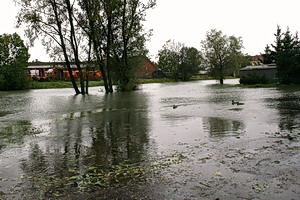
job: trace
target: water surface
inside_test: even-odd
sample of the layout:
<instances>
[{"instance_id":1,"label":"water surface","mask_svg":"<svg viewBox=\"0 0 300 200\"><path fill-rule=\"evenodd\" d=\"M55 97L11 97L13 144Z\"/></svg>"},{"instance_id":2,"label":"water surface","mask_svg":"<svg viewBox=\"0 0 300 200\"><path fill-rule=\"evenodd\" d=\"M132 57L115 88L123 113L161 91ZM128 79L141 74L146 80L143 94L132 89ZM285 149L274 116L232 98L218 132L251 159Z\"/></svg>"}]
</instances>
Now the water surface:
<instances>
[{"instance_id":1,"label":"water surface","mask_svg":"<svg viewBox=\"0 0 300 200\"><path fill-rule=\"evenodd\" d=\"M105 170L123 163L134 165L144 165L158 159L180 156L187 158L200 160L212 156L210 149L241 140L263 138L269 137L266 133L299 133L300 105L299 101L300 92L274 88L249 88L227 87L231 84L238 84L238 80L225 80L225 86L218 85L215 81L199 81L183 83L171 83L142 85L140 90L132 92L116 93L106 95L97 88L91 88L89 96L75 96L72 89L60 89L34 90L19 92L0 92L0 196L18 199L41 199L53 196L63 198L62 191L55 192L58 188L43 190L46 186L49 180L62 179L71 176L74 171L79 173L84 172L87 168L96 167ZM181 168L175 167L165 174L167 180L173 180L174 171ZM204 165L202 173L213 174L215 169ZM245 105L232 105L231 100L242 102ZM188 175L193 176L199 171L188 166L193 173ZM172 194L165 191L161 192L165 194ZM182 197L179 192L176 197Z\"/></svg>"}]
</instances>

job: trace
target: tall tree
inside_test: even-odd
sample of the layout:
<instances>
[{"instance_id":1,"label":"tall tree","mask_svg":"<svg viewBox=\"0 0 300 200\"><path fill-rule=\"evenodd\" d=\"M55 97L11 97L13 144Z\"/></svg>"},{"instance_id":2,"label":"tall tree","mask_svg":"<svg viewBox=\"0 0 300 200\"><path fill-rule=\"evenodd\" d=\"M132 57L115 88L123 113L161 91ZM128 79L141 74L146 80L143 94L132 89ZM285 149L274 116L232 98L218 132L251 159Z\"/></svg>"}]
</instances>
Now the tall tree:
<instances>
[{"instance_id":1,"label":"tall tree","mask_svg":"<svg viewBox=\"0 0 300 200\"><path fill-rule=\"evenodd\" d=\"M185 45L184 44L176 42L172 40L168 40L163 46L158 55L159 59L158 64L159 68L163 70L171 78L178 80L180 79L184 81L188 81L191 77L193 75L200 71L200 65L202 61L202 57L201 54L196 48L183 46Z\"/></svg>"},{"instance_id":2,"label":"tall tree","mask_svg":"<svg viewBox=\"0 0 300 200\"><path fill-rule=\"evenodd\" d=\"M76 15L75 10L75 1L71 4L70 0L63 0L63 3L66 4L67 21L68 21L70 29L69 32L70 33L69 38L70 38L69 41L73 55L73 58L75 62L75 64L79 72L80 82L81 90L81 94L85 94L84 77L83 70L82 72L81 66L81 62L79 56L80 51L79 42L80 39L78 38L81 36L77 36L77 34L80 30L79 29L75 30L75 24L76 19L74 19L75 15Z\"/></svg>"},{"instance_id":3,"label":"tall tree","mask_svg":"<svg viewBox=\"0 0 300 200\"><path fill-rule=\"evenodd\" d=\"M129 62L129 58L139 55L143 55L146 53L145 48L145 43L147 36L147 32L145 32L142 23L145 19L145 15L147 10L155 6L155 1L151 0L146 3L140 0L81 0L80 4L84 11L84 14L87 22L86 31L93 40L94 51L98 61L107 60L100 67L102 73L106 91L108 92L112 92L112 80L113 76L120 90L129 90L133 88L134 71L135 71L134 65Z\"/></svg>"},{"instance_id":4,"label":"tall tree","mask_svg":"<svg viewBox=\"0 0 300 200\"><path fill-rule=\"evenodd\" d=\"M264 52L262 55L264 59L263 58L263 63L266 64L270 64L275 63L275 61L274 54L273 54L271 49L269 45L266 45Z\"/></svg>"},{"instance_id":5,"label":"tall tree","mask_svg":"<svg viewBox=\"0 0 300 200\"><path fill-rule=\"evenodd\" d=\"M181 79L184 81L188 81L192 76L200 71L200 65L202 61L202 57L201 54L196 48L192 47L183 47L180 52L180 56L179 73L181 75Z\"/></svg>"},{"instance_id":6,"label":"tall tree","mask_svg":"<svg viewBox=\"0 0 300 200\"><path fill-rule=\"evenodd\" d=\"M53 57L59 58L62 55L68 70L76 94L85 94L85 90L83 82L83 75L80 64L79 55L79 49L78 42L80 37L74 21L75 11L74 3L73 5L69 0L14 0L21 8L17 17L17 26L20 26L24 24L27 25L26 34L32 46L37 38L41 38L44 46L46 46L48 52ZM72 72L71 61L75 61L81 80L81 91L79 90Z\"/></svg>"},{"instance_id":7,"label":"tall tree","mask_svg":"<svg viewBox=\"0 0 300 200\"><path fill-rule=\"evenodd\" d=\"M30 56L28 52L28 48L25 46L23 41L18 34L14 33L13 35L7 34L0 35L0 90L9 90L28 89L30 85L30 81L28 75L27 68L28 64L28 60Z\"/></svg>"},{"instance_id":8,"label":"tall tree","mask_svg":"<svg viewBox=\"0 0 300 200\"><path fill-rule=\"evenodd\" d=\"M286 32L283 33L279 39L279 43L280 49L279 47L274 45L276 51L275 55L276 55L277 72L279 78L281 82L286 84L293 83L300 83L299 76L300 71L299 56L300 51L299 50L299 43L298 36L293 36L290 32L288 27L286 31Z\"/></svg>"},{"instance_id":9,"label":"tall tree","mask_svg":"<svg viewBox=\"0 0 300 200\"><path fill-rule=\"evenodd\" d=\"M163 46L161 50L159 51L158 56L158 65L160 69L164 71L167 75L169 77L176 80L179 80L180 76L179 72L180 58L180 52L184 45L183 43L176 42L173 40L168 40Z\"/></svg>"},{"instance_id":10,"label":"tall tree","mask_svg":"<svg viewBox=\"0 0 300 200\"><path fill-rule=\"evenodd\" d=\"M145 3L141 0L120 0L121 4L120 9L120 29L119 31L120 35L114 38L114 42L118 47L118 53L114 56L119 60L118 65L120 66L120 70L115 71L118 84L120 90L132 90L135 86L133 82L135 74L134 71L136 70L134 66L129 63L129 58L140 55L145 55L147 51L146 52L145 44L147 37L147 32L145 32L142 22L145 21L146 11L152 8L156 5L156 0L149 0Z\"/></svg>"},{"instance_id":11,"label":"tall tree","mask_svg":"<svg viewBox=\"0 0 300 200\"><path fill-rule=\"evenodd\" d=\"M232 73L235 69L241 66L240 61L243 56L241 50L243 47L242 40L240 37L230 36L224 35L222 32L215 29L213 29L206 33L206 39L202 41L203 54L205 62L211 74L220 80L220 84L223 84L225 76Z\"/></svg>"},{"instance_id":12,"label":"tall tree","mask_svg":"<svg viewBox=\"0 0 300 200\"><path fill-rule=\"evenodd\" d=\"M93 53L95 56L97 62L96 62L101 72L103 81L104 81L104 85L106 93L114 92L113 91L110 74L110 69L107 64L103 63L105 56L105 42L107 38L106 27L107 18L104 15L104 4L110 2L107 0L79 0L79 4L82 10L82 12L79 18L81 19L79 23L91 42L90 44L92 47Z\"/></svg>"},{"instance_id":13,"label":"tall tree","mask_svg":"<svg viewBox=\"0 0 300 200\"><path fill-rule=\"evenodd\" d=\"M278 24L276 32L274 35L275 36L275 40L273 44L271 44L271 48L266 49L265 54L271 57L272 61L276 63L277 69L277 75L280 82L285 84L296 83L300 83L299 75L300 73L300 43L297 32L294 36L290 31L288 26L287 29L284 33ZM266 46L269 47L269 45Z\"/></svg>"}]
</instances>

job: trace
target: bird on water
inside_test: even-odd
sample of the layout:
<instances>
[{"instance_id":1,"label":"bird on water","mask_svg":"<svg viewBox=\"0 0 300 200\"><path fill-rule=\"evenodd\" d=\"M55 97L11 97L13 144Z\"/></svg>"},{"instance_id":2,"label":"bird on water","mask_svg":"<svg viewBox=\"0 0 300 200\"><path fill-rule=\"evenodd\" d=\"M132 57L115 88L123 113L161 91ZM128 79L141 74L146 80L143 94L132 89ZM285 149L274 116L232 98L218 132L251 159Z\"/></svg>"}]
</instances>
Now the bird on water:
<instances>
[{"instance_id":1,"label":"bird on water","mask_svg":"<svg viewBox=\"0 0 300 200\"><path fill-rule=\"evenodd\" d=\"M239 105L244 105L244 103L240 102L239 102L232 100L232 105L236 105L234 104Z\"/></svg>"}]
</instances>

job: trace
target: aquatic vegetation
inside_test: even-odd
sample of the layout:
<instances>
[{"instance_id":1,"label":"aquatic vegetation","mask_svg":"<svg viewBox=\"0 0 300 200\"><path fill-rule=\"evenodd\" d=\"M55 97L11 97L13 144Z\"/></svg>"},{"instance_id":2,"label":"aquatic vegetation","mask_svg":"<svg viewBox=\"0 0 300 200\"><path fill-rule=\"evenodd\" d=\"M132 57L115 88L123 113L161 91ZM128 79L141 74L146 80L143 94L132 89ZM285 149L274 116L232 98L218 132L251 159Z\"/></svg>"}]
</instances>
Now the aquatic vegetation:
<instances>
[{"instance_id":1,"label":"aquatic vegetation","mask_svg":"<svg viewBox=\"0 0 300 200\"><path fill-rule=\"evenodd\" d=\"M31 135L35 135L41 133L42 131L41 129L37 127L33 127L32 124L27 121L20 121L16 122L11 125L0 130L0 150L6 147L7 145L12 144L17 144L19 145L23 143L23 138L26 136Z\"/></svg>"}]
</instances>

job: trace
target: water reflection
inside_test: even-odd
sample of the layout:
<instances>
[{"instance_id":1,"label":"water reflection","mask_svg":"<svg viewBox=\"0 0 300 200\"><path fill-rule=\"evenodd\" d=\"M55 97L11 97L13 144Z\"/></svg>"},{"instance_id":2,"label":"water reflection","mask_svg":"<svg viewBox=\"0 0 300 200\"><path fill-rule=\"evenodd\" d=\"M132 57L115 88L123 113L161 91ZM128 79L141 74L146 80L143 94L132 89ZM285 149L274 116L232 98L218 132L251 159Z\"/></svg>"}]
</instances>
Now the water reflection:
<instances>
[{"instance_id":1,"label":"water reflection","mask_svg":"<svg viewBox=\"0 0 300 200\"><path fill-rule=\"evenodd\" d=\"M107 102L102 113L92 115L88 117L90 124L90 132L92 139L92 147L89 153L95 155L94 162L99 163L104 166L107 167L118 164L126 160L132 163L136 163L141 162L145 153L149 141L148 130L148 118L147 113L148 111L147 100L144 95L140 95L139 93L128 93L121 96L117 94L107 97L106 102Z\"/></svg>"},{"instance_id":2,"label":"water reflection","mask_svg":"<svg viewBox=\"0 0 300 200\"><path fill-rule=\"evenodd\" d=\"M211 138L222 139L222 137L231 136L237 136L243 133L244 133L245 128L245 124L243 122L230 120L221 118L208 117L210 118L205 118L202 120L203 124L203 127L204 131L209 133Z\"/></svg>"},{"instance_id":3,"label":"water reflection","mask_svg":"<svg viewBox=\"0 0 300 200\"><path fill-rule=\"evenodd\" d=\"M41 130L35 127L28 121L17 121L13 123L6 127L2 127L2 129L0 129L0 151L9 145L22 145L24 141L24 138L25 136L37 134L41 132Z\"/></svg>"},{"instance_id":4,"label":"water reflection","mask_svg":"<svg viewBox=\"0 0 300 200\"><path fill-rule=\"evenodd\" d=\"M23 196L34 198L48 198L59 193L65 193L67 182L63 181L68 177L76 175L82 175L90 168L97 168L108 172L112 167L123 163L140 165L147 155L147 150L149 141L148 130L148 111L147 98L142 93L132 92L133 93L121 94L117 93L104 97L106 103L102 109L95 112L78 112L65 115L65 117L52 123L49 138L46 140L39 140L35 142L31 142L29 154L28 158L21 160L21 168L24 174L22 181L22 188Z\"/></svg>"},{"instance_id":5,"label":"water reflection","mask_svg":"<svg viewBox=\"0 0 300 200\"><path fill-rule=\"evenodd\" d=\"M277 108L280 114L280 118L279 127L282 131L290 131L299 130L300 126L299 127L300 121L300 100L299 102L300 97L300 93L295 92L291 93L282 91L282 96L276 99L277 103L278 101Z\"/></svg>"}]
</instances>

